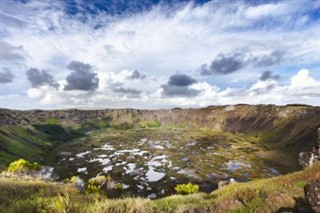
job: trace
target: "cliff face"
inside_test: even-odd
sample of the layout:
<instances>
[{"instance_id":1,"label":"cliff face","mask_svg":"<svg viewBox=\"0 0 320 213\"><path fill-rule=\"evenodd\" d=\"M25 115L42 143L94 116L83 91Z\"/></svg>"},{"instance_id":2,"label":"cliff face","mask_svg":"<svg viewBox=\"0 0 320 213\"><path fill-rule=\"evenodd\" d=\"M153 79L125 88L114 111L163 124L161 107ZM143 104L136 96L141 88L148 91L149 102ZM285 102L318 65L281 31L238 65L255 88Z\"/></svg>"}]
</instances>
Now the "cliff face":
<instances>
[{"instance_id":1,"label":"cliff face","mask_svg":"<svg viewBox=\"0 0 320 213\"><path fill-rule=\"evenodd\" d=\"M25 145L38 147L42 150L43 146L49 149L52 145L47 143L48 140L57 140L56 135L62 134L60 141L65 141L76 136L73 131L79 130L88 131L97 128L101 129L110 127L121 128L128 128L139 127L141 122L150 122L154 120L160 121L162 128L205 128L212 131L235 132L254 135L255 137L259 137L262 142L270 143L300 151L306 150L312 147L316 141L317 133L316 129L320 126L320 107L305 106L297 105L293 106L257 105L237 105L235 106L215 106L197 109L172 109L148 110L126 109L84 110L71 109L69 110L54 110L50 111L38 110L23 111L4 109L0 109L0 151L6 151L6 153L15 152L14 150L9 148L14 144L20 143ZM3 154L0 158L6 158ZM19 132L16 128L20 128Z\"/></svg>"}]
</instances>

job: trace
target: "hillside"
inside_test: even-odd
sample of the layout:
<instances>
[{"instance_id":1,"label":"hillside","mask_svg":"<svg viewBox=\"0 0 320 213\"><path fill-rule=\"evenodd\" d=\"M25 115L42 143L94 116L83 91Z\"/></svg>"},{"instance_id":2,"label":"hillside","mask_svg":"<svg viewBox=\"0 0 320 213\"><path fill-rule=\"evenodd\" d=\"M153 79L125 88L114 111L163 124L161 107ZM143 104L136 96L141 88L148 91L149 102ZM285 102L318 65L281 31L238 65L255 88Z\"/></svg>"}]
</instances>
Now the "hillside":
<instances>
[{"instance_id":1,"label":"hillside","mask_svg":"<svg viewBox=\"0 0 320 213\"><path fill-rule=\"evenodd\" d=\"M269 105L238 105L234 106L220 106L195 109L141 110L129 109L81 110L74 109L45 111L41 110L22 111L5 109L0 110L0 170L4 170L11 162L21 158L53 168L45 171L54 171L57 180L46 181L25 175L15 175L4 172L0 176L0 208L6 212L36 212L40 211L51 212L264 212L310 210L305 200L303 188L310 180L319 179L320 169L319 162L311 168L296 172L301 169L298 163L298 156L301 151L310 150L317 142L317 129L320 125L320 107L300 105L281 106ZM90 180L103 174L112 181L111 188L97 192L90 193ZM195 194L184 196L178 195L175 186L191 183L198 187ZM74 184L66 183L66 179L70 180L76 176L85 182L85 196ZM216 190L219 182L235 178L238 183Z\"/></svg>"},{"instance_id":2,"label":"hillside","mask_svg":"<svg viewBox=\"0 0 320 213\"><path fill-rule=\"evenodd\" d=\"M316 130L320 125L320 107L316 107L301 105L278 106L272 105L237 105L235 106L218 106L196 109L143 110L127 109L85 110L69 109L71 110L54 110L50 111L38 110L23 111L4 109L0 109L0 165L7 165L12 161L22 157L28 160L43 162L47 153L59 145L95 130L118 129L140 129L145 127L148 122L159 121L162 129L205 129L211 132L218 132L241 133L255 137L267 146L275 147L291 151L297 155L298 151L309 150L316 139Z\"/></svg>"}]
</instances>

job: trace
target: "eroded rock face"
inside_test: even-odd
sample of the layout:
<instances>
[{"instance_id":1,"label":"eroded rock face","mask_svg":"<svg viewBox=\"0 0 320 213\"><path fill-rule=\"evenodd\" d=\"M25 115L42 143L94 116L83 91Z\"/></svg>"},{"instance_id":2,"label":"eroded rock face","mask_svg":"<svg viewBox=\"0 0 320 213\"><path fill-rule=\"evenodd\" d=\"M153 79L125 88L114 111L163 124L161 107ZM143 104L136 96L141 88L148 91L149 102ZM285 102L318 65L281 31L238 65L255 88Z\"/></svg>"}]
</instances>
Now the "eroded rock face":
<instances>
[{"instance_id":1,"label":"eroded rock face","mask_svg":"<svg viewBox=\"0 0 320 213\"><path fill-rule=\"evenodd\" d=\"M301 152L299 156L299 164L304 168L312 166L316 161L320 161L320 128L318 128L318 136L317 145L313 147L311 151L309 152Z\"/></svg>"},{"instance_id":2,"label":"eroded rock face","mask_svg":"<svg viewBox=\"0 0 320 213\"><path fill-rule=\"evenodd\" d=\"M308 202L312 208L315 212L320 213L320 180L314 180L312 181L311 181L306 185L304 189L305 195L305 197Z\"/></svg>"},{"instance_id":3,"label":"eroded rock face","mask_svg":"<svg viewBox=\"0 0 320 213\"><path fill-rule=\"evenodd\" d=\"M301 152L299 156L299 161L300 165L304 168L312 166L315 162L320 160L320 149L319 147L317 148L313 148L315 149L310 152Z\"/></svg>"}]
</instances>

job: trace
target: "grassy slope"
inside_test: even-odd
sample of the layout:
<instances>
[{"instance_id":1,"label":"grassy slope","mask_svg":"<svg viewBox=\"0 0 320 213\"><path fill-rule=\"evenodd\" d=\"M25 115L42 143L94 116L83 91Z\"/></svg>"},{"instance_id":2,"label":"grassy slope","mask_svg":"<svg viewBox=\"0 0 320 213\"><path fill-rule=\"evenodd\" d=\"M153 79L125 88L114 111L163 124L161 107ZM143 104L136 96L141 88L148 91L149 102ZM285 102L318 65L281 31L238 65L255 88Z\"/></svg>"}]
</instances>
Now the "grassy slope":
<instances>
[{"instance_id":1,"label":"grassy slope","mask_svg":"<svg viewBox=\"0 0 320 213\"><path fill-rule=\"evenodd\" d=\"M0 177L0 212L66 212L161 212L185 212L186 209L190 212L273 212L280 210L294 211L302 207L307 208L304 199L303 186L310 180L320 178L320 163L316 163L313 167L287 175L268 179L261 179L246 183L239 183L225 187L210 194L204 194L202 193L185 196L176 195L157 200L153 200L138 198L127 198L114 200L108 199L94 195L88 196L79 194L74 186L67 184L52 182L47 182L39 180L16 177L5 178L4 176Z\"/></svg>"},{"instance_id":2,"label":"grassy slope","mask_svg":"<svg viewBox=\"0 0 320 213\"><path fill-rule=\"evenodd\" d=\"M30 161L42 162L50 151L55 147L63 142L68 141L82 135L72 130L68 130L59 125L54 124L36 125L24 125L17 124L13 125L0 125L0 170L5 168L11 162L20 158L26 159Z\"/></svg>"},{"instance_id":3,"label":"grassy slope","mask_svg":"<svg viewBox=\"0 0 320 213\"><path fill-rule=\"evenodd\" d=\"M22 157L28 160L42 162L47 153L61 143L77 137L77 133L70 128L76 129L81 132L90 131L94 129L105 129L111 125L115 128L120 129L132 128L134 125L137 129L142 121L151 121L157 118L161 121L162 127L182 127L194 129L206 128L211 131L238 132L257 137L262 142L267 145L272 150L281 149L290 152L289 155L297 156L297 153L303 150L308 150L313 146L316 139L317 129L320 124L320 107L298 106L292 106L280 107L268 105L259 105L255 106L245 105L237 105L234 111L227 111L222 107L212 107L197 109L145 111L129 110L110 110L107 112L99 111L102 114L94 118L90 117L92 113L96 115L97 111L62 110L60 111L42 111L38 112L28 111L19 111L0 109L0 119L5 120L10 118L14 120L21 121L16 124L0 124L0 170L10 162ZM263 153L263 156L274 160L274 153ZM66 116L74 111L77 112L72 115ZM52 116L60 116L60 119ZM79 120L78 124L75 120Z\"/></svg>"}]
</instances>

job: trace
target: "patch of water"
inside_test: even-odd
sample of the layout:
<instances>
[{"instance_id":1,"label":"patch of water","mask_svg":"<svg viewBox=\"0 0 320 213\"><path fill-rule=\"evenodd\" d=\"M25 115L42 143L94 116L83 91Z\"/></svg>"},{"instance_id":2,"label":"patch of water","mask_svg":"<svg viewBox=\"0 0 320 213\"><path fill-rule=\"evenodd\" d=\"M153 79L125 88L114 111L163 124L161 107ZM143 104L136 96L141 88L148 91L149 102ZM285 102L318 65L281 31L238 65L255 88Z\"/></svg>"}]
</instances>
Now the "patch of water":
<instances>
[{"instance_id":1,"label":"patch of water","mask_svg":"<svg viewBox=\"0 0 320 213\"><path fill-rule=\"evenodd\" d=\"M154 193L150 194L148 196L149 199L153 199L157 198L157 195Z\"/></svg>"},{"instance_id":2,"label":"patch of water","mask_svg":"<svg viewBox=\"0 0 320 213\"><path fill-rule=\"evenodd\" d=\"M78 167L77 172L82 173L88 174L87 167L81 167L83 168L79 168Z\"/></svg>"},{"instance_id":3,"label":"patch of water","mask_svg":"<svg viewBox=\"0 0 320 213\"><path fill-rule=\"evenodd\" d=\"M114 166L112 165L105 167L101 170L106 173L107 173L107 172L112 170Z\"/></svg>"},{"instance_id":4,"label":"patch of water","mask_svg":"<svg viewBox=\"0 0 320 213\"><path fill-rule=\"evenodd\" d=\"M126 174L128 174L132 172L133 172L136 167L136 164L134 163L131 163L127 164L127 167L124 167L125 171Z\"/></svg>"},{"instance_id":5,"label":"patch of water","mask_svg":"<svg viewBox=\"0 0 320 213\"><path fill-rule=\"evenodd\" d=\"M199 179L201 178L196 174L195 170L187 168L188 169L183 169L177 172L179 174L183 174L188 176L192 178Z\"/></svg>"},{"instance_id":6,"label":"patch of water","mask_svg":"<svg viewBox=\"0 0 320 213\"><path fill-rule=\"evenodd\" d=\"M89 163L93 162L97 162L97 161L102 165L106 165L110 164L111 161L109 159L105 158L93 158L88 161Z\"/></svg>"},{"instance_id":7,"label":"patch of water","mask_svg":"<svg viewBox=\"0 0 320 213\"><path fill-rule=\"evenodd\" d=\"M226 163L228 171L232 172L233 171L245 168L251 168L251 164L242 162L234 161L230 161Z\"/></svg>"},{"instance_id":8,"label":"patch of water","mask_svg":"<svg viewBox=\"0 0 320 213\"><path fill-rule=\"evenodd\" d=\"M150 145L149 148L152 149L159 149L163 150L165 148L161 145Z\"/></svg>"},{"instance_id":9,"label":"patch of water","mask_svg":"<svg viewBox=\"0 0 320 213\"><path fill-rule=\"evenodd\" d=\"M90 154L92 152L88 151L84 151L86 152L82 152L75 155L77 158L82 158L86 155Z\"/></svg>"},{"instance_id":10,"label":"patch of water","mask_svg":"<svg viewBox=\"0 0 320 213\"><path fill-rule=\"evenodd\" d=\"M146 177L147 181L152 182L156 182L160 180L165 177L165 173L161 172L159 172L155 171L153 167L149 166L148 169L148 171L146 173Z\"/></svg>"}]
</instances>

